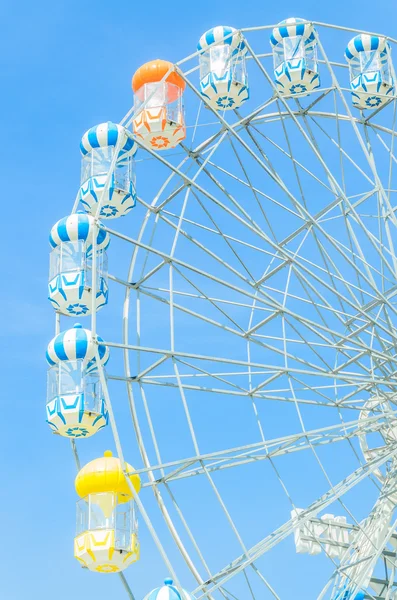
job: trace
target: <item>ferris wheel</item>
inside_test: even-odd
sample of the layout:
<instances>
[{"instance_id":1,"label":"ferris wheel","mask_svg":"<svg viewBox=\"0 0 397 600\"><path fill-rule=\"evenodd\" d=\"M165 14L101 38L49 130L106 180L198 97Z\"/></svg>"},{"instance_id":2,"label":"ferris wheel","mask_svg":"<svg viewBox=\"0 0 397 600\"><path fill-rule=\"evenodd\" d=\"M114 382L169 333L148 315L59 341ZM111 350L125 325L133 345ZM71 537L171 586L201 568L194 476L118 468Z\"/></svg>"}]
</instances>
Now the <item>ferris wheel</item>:
<instances>
[{"instance_id":1,"label":"ferris wheel","mask_svg":"<svg viewBox=\"0 0 397 600\"><path fill-rule=\"evenodd\" d=\"M76 480L78 500L75 555L83 567L98 573L118 573L130 598L145 554L137 524L150 536L168 577L161 586L160 573L153 571L146 600L307 598L332 599L397 599L396 563L397 389L396 121L395 78L391 50L396 41L386 36L292 18L278 24L238 30L221 25L203 34L191 55L175 64L159 59L139 67L132 80L134 106L120 124L103 123L88 130L81 140L82 167L81 186L71 213L52 227L49 298L56 312L56 332L48 347L47 422L56 435L70 439L79 471ZM112 431L117 457L108 452L82 466L79 454L87 444L103 445L104 431ZM109 312L119 318L119 329L107 337L103 332Z\"/></svg>"}]
</instances>

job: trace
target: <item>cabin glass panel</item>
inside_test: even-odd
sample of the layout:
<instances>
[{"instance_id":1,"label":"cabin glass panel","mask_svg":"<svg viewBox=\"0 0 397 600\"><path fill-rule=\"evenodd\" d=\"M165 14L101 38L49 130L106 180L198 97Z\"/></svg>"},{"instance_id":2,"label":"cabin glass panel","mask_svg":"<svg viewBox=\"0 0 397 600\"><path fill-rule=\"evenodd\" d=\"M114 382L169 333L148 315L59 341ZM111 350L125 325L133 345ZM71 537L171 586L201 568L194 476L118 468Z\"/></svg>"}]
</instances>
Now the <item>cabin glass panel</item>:
<instances>
[{"instance_id":1,"label":"cabin glass panel","mask_svg":"<svg viewBox=\"0 0 397 600\"><path fill-rule=\"evenodd\" d=\"M312 43L314 44L308 45L306 46L305 51L306 64L306 68L311 70L313 71L317 71L317 48L316 44Z\"/></svg>"},{"instance_id":2,"label":"cabin glass panel","mask_svg":"<svg viewBox=\"0 0 397 600\"><path fill-rule=\"evenodd\" d=\"M389 65L389 58L387 52L380 53L378 49L373 51L368 51L360 52L360 63L362 73L374 73L379 71L383 82L391 84L391 77Z\"/></svg>"},{"instance_id":3,"label":"cabin glass panel","mask_svg":"<svg viewBox=\"0 0 397 600\"><path fill-rule=\"evenodd\" d=\"M361 66L361 62L360 57L353 57L349 63L350 77L351 81L352 81L361 75L362 71Z\"/></svg>"},{"instance_id":4,"label":"cabin glass panel","mask_svg":"<svg viewBox=\"0 0 397 600\"><path fill-rule=\"evenodd\" d=\"M53 366L48 370L47 385L47 404L57 397L66 396L84 395L84 410L94 412L100 412L104 395L103 394L98 371L94 370L87 373L87 366L82 359L72 361L63 361Z\"/></svg>"},{"instance_id":5,"label":"cabin glass panel","mask_svg":"<svg viewBox=\"0 0 397 600\"><path fill-rule=\"evenodd\" d=\"M180 87L168 82L156 82L144 84L135 94L134 99L134 108L137 113L145 102L144 109L165 109L165 115L167 120L182 124L183 120L182 115L183 106L182 99L182 91Z\"/></svg>"},{"instance_id":6,"label":"cabin glass panel","mask_svg":"<svg viewBox=\"0 0 397 600\"><path fill-rule=\"evenodd\" d=\"M302 36L292 36L290 37L283 38L284 54L285 60L290 60L302 58L305 58L305 47L304 43L305 41Z\"/></svg>"},{"instance_id":7,"label":"cabin glass panel","mask_svg":"<svg viewBox=\"0 0 397 600\"><path fill-rule=\"evenodd\" d=\"M97 275L96 288L97 290L101 288L102 282L103 280L107 282L108 268L108 262L107 253L104 251L98 251L96 263ZM85 260L86 286L92 289L92 252L87 256L86 254Z\"/></svg>"},{"instance_id":8,"label":"cabin glass panel","mask_svg":"<svg viewBox=\"0 0 397 600\"><path fill-rule=\"evenodd\" d=\"M231 71L231 75L233 80L246 86L247 80L247 74L244 56L239 52L233 54L233 51L230 45L216 45L200 55L200 78L203 79L210 73L214 73L217 77L221 78L229 71Z\"/></svg>"},{"instance_id":9,"label":"cabin glass panel","mask_svg":"<svg viewBox=\"0 0 397 600\"><path fill-rule=\"evenodd\" d=\"M91 151L82 158L81 177L81 183L83 184L92 177L106 176L110 172L115 150L115 146L105 146L107 147L96 148ZM121 158L116 162L114 170L114 181L113 185L117 188L128 192L130 181L134 182L133 156Z\"/></svg>"},{"instance_id":10,"label":"cabin glass panel","mask_svg":"<svg viewBox=\"0 0 397 600\"><path fill-rule=\"evenodd\" d=\"M73 242L63 242L52 250L50 254L50 280L59 274L83 269L85 261L85 242L81 240Z\"/></svg>"},{"instance_id":11,"label":"cabin glass panel","mask_svg":"<svg viewBox=\"0 0 397 600\"><path fill-rule=\"evenodd\" d=\"M274 67L277 68L285 62L302 59L306 59L306 68L317 72L317 49L315 43L307 43L307 38L303 38L302 36L290 36L285 38L273 48Z\"/></svg>"},{"instance_id":12,"label":"cabin glass panel","mask_svg":"<svg viewBox=\"0 0 397 600\"><path fill-rule=\"evenodd\" d=\"M86 286L92 287L92 252L87 255L86 248L86 243L82 240L74 242L63 242L52 250L50 254L50 273L49 277L50 281L55 277L64 273L76 271L85 271L86 276L85 278ZM108 263L107 254L103 249L97 252L97 289L100 289L101 279L107 281Z\"/></svg>"},{"instance_id":13,"label":"cabin glass panel","mask_svg":"<svg viewBox=\"0 0 397 600\"><path fill-rule=\"evenodd\" d=\"M273 55L274 67L275 69L285 62L284 46L282 42L273 47Z\"/></svg>"},{"instance_id":14,"label":"cabin glass panel","mask_svg":"<svg viewBox=\"0 0 397 600\"><path fill-rule=\"evenodd\" d=\"M132 534L137 533L137 523L134 508L134 504L132 501L120 502L124 497L120 494L110 492L104 493L91 494L77 502L76 527L76 535L79 535L87 531L114 530L115 534L115 548L131 551L131 538Z\"/></svg>"},{"instance_id":15,"label":"cabin glass panel","mask_svg":"<svg viewBox=\"0 0 397 600\"><path fill-rule=\"evenodd\" d=\"M391 58L390 54L386 51L382 53L380 53L381 71L381 75L383 82L384 82L390 85L393 85L393 81L391 65Z\"/></svg>"},{"instance_id":16,"label":"cabin glass panel","mask_svg":"<svg viewBox=\"0 0 397 600\"><path fill-rule=\"evenodd\" d=\"M392 85L391 62L389 53L385 49L382 53L377 50L369 50L367 51L362 51L349 62L350 76L352 81L362 74L370 75L379 72L381 77L382 82Z\"/></svg>"}]
</instances>

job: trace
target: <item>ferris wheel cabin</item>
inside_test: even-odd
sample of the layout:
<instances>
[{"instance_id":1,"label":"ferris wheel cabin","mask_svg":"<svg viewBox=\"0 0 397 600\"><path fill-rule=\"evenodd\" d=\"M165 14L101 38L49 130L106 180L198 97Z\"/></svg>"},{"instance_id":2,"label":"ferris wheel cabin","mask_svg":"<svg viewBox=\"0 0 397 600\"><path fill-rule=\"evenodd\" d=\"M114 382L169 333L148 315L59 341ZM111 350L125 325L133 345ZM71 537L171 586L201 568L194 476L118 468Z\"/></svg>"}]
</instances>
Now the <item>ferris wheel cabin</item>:
<instances>
[{"instance_id":1,"label":"ferris wheel cabin","mask_svg":"<svg viewBox=\"0 0 397 600\"><path fill-rule=\"evenodd\" d=\"M283 95L296 95L305 96L320 86L317 58L317 50L316 33L313 25L298 18L291 18L283 21L273 29L270 41L273 49L274 71L274 77L278 92Z\"/></svg>"},{"instance_id":2,"label":"ferris wheel cabin","mask_svg":"<svg viewBox=\"0 0 397 600\"><path fill-rule=\"evenodd\" d=\"M78 212L62 219L55 224L51 230L49 241L52 248L50 255L49 299L55 310L67 316L87 315L91 313L92 305L92 259L93 251L92 247L93 231L97 229L93 217L82 212ZM96 264L97 268L96 297L96 311L106 305L108 300L107 261L106 249L110 242L109 234L99 226L96 243Z\"/></svg>"},{"instance_id":3,"label":"ferris wheel cabin","mask_svg":"<svg viewBox=\"0 0 397 600\"><path fill-rule=\"evenodd\" d=\"M74 555L83 567L95 572L104 573L113 573L122 571L140 558L140 550L134 504L133 493L122 469L120 459L112 457L111 451L106 451L103 457L93 460L80 470L75 481L75 487L80 499L77 503L76 528L76 534L74 542ZM141 486L140 477L134 471L132 466L126 463L126 468L129 474L128 478L135 493L139 493Z\"/></svg>"},{"instance_id":4,"label":"ferris wheel cabin","mask_svg":"<svg viewBox=\"0 0 397 600\"><path fill-rule=\"evenodd\" d=\"M352 92L352 101L354 106L360 109L371 109L379 107L389 101L391 97L395 95L393 72L393 67L391 57L391 48L387 40L383 37L360 34L353 38L349 43L344 54L349 65L350 77L350 85Z\"/></svg>"},{"instance_id":5,"label":"ferris wheel cabin","mask_svg":"<svg viewBox=\"0 0 397 600\"><path fill-rule=\"evenodd\" d=\"M80 150L82 155L81 182L79 197L85 211L96 217L100 205L99 216L108 219L124 216L136 205L136 199L134 157L137 150L137 146L130 132L120 125L107 121L88 130L81 139ZM114 156L117 148L117 158Z\"/></svg>"},{"instance_id":6,"label":"ferris wheel cabin","mask_svg":"<svg viewBox=\"0 0 397 600\"><path fill-rule=\"evenodd\" d=\"M103 393L96 362L96 345L92 339L91 332L77 324L72 328L57 335L48 345L46 357L49 365L47 380L47 401L46 405L47 421L54 432L64 437L75 438L81 438L90 437L108 424L108 414ZM101 364L105 365L109 357L109 352L102 339L98 338L99 344L98 348Z\"/></svg>"},{"instance_id":7,"label":"ferris wheel cabin","mask_svg":"<svg viewBox=\"0 0 397 600\"><path fill-rule=\"evenodd\" d=\"M155 150L163 150L176 147L186 136L186 131L183 104L183 95L185 88L185 80L176 72L173 63L162 60L157 60L146 63L135 72L132 81L132 86L134 93L134 102L135 116L133 120L133 130L137 138L145 145Z\"/></svg>"},{"instance_id":8,"label":"ferris wheel cabin","mask_svg":"<svg viewBox=\"0 0 397 600\"><path fill-rule=\"evenodd\" d=\"M200 75L200 88L201 94L212 108L216 110L228 110L238 108L249 98L249 91L245 57L247 52L246 46L240 33L231 27L219 26L208 31L201 36L197 48L199 53Z\"/></svg>"}]
</instances>

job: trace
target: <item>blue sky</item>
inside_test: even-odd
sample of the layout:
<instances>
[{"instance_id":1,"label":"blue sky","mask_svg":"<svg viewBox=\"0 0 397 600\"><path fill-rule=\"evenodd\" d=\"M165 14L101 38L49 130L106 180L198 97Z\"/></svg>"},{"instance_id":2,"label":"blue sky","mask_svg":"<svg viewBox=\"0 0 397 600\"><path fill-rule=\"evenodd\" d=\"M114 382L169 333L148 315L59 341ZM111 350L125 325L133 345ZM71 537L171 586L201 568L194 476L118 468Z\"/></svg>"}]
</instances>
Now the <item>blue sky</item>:
<instances>
[{"instance_id":1,"label":"blue sky","mask_svg":"<svg viewBox=\"0 0 397 600\"><path fill-rule=\"evenodd\" d=\"M146 61L159 57L175 61L193 52L198 38L208 28L220 24L244 27L276 23L286 17L295 16L392 34L397 10L390 1L374 9L374 2L351 3L304 0L298 3L287 0L281 3L258 1L217 3L210 0L136 3L124 0L118 2L75 0L64 2L3 0L0 7L2 30L0 41L1 112L2 142L1 146L3 226L2 231L2 293L0 297L0 310L3 317L1 337L3 427L1 461L2 478L1 511L3 521L0 559L2 577L1 596L13 600L32 599L51 600L120 597L123 591L117 578L92 575L81 570L73 558L75 495L73 483L75 468L68 442L51 435L44 419L46 384L45 346L53 334L53 312L46 298L48 263L48 234L53 223L70 211L79 185L80 159L78 147L81 135L91 126L107 120L119 121L132 104L131 78L136 68ZM133 567L128 577L138 600L167 574L143 526L142 536L146 544L140 567ZM111 444L109 432L101 442L87 450L87 461ZM138 461L138 453L132 441L129 462ZM109 320L102 326L108 331L120 325L118 321ZM143 197L149 188L142 179L138 184ZM247 520L241 527L256 527ZM198 520L201 502L197 501ZM185 454L193 454L189 446Z\"/></svg>"}]
</instances>

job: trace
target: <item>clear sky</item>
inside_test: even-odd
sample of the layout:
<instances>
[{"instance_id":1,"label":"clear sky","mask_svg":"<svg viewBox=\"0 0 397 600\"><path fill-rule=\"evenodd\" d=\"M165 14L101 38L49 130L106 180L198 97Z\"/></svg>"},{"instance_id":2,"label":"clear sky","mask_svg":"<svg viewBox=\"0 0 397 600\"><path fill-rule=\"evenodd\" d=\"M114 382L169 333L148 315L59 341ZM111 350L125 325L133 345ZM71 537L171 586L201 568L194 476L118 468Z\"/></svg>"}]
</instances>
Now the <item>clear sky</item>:
<instances>
[{"instance_id":1,"label":"clear sky","mask_svg":"<svg viewBox=\"0 0 397 600\"><path fill-rule=\"evenodd\" d=\"M0 6L1 35L0 42L2 200L2 291L0 295L1 328L2 400L1 487L2 543L0 547L0 597L12 600L70 600L122 598L124 593L117 578L95 576L81 570L73 557L75 495L73 483L75 468L68 442L52 436L45 422L46 368L44 348L53 335L53 312L47 300L48 234L53 223L70 211L78 188L80 168L79 141L86 128L107 120L119 121L132 104L131 76L142 63L158 57L176 61L194 52L198 38L208 28L221 24L243 27L276 23L290 15L394 35L397 10L391 0L377 5L370 1L352 2L311 0L267 2L257 0L218 2L212 0L160 2L156 0L138 3L126 0L115 2L100 0L37 1L3 0ZM167 575L143 527L142 536L148 541L140 569L133 566L128 577L138 600ZM145 182L140 181L140 194L145 195Z\"/></svg>"}]
</instances>

